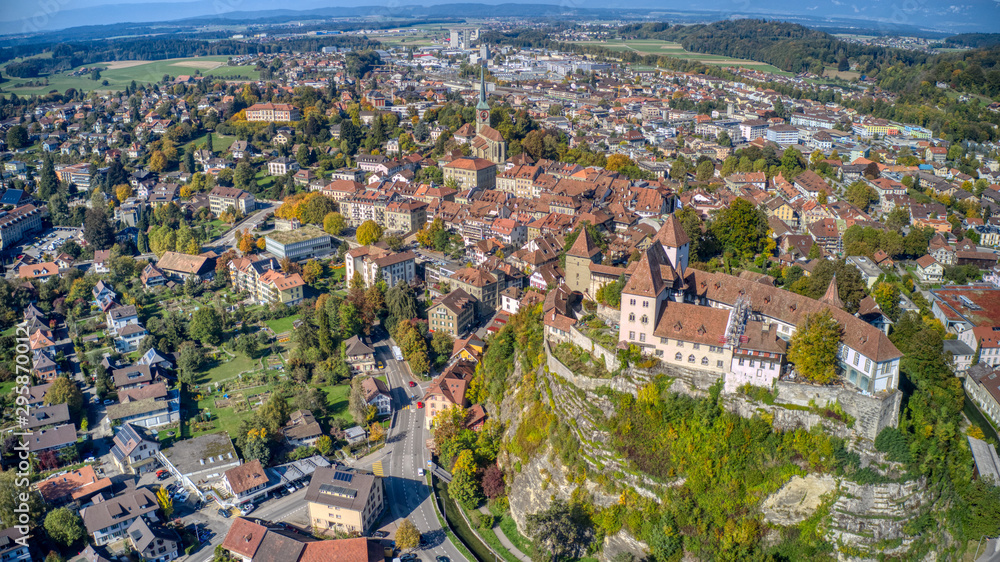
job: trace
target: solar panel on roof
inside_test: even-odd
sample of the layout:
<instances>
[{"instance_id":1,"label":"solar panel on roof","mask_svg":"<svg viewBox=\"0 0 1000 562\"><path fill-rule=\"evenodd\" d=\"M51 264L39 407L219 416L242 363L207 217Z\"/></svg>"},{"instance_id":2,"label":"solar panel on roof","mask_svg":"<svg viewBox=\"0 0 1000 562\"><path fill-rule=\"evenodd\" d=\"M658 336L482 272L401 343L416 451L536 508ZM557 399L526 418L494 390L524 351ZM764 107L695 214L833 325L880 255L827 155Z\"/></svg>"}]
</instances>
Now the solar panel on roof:
<instances>
[{"instance_id":1,"label":"solar panel on roof","mask_svg":"<svg viewBox=\"0 0 1000 562\"><path fill-rule=\"evenodd\" d=\"M352 474L343 472L336 472L334 475L334 481L343 481L348 483L352 482L353 476Z\"/></svg>"}]
</instances>

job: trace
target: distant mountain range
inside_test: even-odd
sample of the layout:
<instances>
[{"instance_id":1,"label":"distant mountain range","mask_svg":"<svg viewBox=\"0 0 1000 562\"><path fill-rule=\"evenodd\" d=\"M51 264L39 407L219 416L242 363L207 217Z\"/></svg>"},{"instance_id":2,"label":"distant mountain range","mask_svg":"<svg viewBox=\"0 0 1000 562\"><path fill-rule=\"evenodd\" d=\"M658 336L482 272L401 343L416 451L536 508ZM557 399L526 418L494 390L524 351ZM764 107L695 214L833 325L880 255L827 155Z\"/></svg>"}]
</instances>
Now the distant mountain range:
<instances>
[{"instance_id":1,"label":"distant mountain range","mask_svg":"<svg viewBox=\"0 0 1000 562\"><path fill-rule=\"evenodd\" d=\"M29 34L90 25L187 21L191 24L207 21L251 23L263 20L273 22L310 18L377 16L389 18L493 17L616 18L661 20L679 23L748 17L778 18L814 27L832 27L889 33L939 32L944 34L972 32L996 32L1000 21L1000 3L993 0L972 0L959 4L948 4L939 0L908 3L895 0L773 0L768 3L752 3L748 0L702 0L693 11L691 3L674 1L650 2L626 0L609 9L606 3L595 0L562 0L556 4L493 2L488 0L473 4L458 4L428 0L422 5L403 5L397 0L366 0L364 7L342 0L296 0L293 9L276 9L272 0L240 0L133 2L107 4L102 0L62 0L53 3L7 2L0 16L0 34ZM65 9L50 9L52 5L63 5Z\"/></svg>"}]
</instances>

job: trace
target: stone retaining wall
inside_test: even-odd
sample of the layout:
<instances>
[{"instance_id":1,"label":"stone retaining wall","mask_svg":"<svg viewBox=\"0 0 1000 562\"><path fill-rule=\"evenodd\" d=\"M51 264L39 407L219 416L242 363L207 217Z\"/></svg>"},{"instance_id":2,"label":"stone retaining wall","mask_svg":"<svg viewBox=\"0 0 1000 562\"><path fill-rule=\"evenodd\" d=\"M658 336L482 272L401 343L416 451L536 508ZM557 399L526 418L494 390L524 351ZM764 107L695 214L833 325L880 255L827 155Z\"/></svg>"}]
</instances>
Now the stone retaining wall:
<instances>
[{"instance_id":1,"label":"stone retaining wall","mask_svg":"<svg viewBox=\"0 0 1000 562\"><path fill-rule=\"evenodd\" d=\"M829 407L838 402L844 412L856 419L854 429L855 434L873 441L880 431L886 427L896 427L898 423L899 411L901 404L901 394L898 390L866 396L852 389L841 386L822 386L784 381L776 381L775 388L777 392L776 405L783 403L809 407L810 402L820 407Z\"/></svg>"}]
</instances>

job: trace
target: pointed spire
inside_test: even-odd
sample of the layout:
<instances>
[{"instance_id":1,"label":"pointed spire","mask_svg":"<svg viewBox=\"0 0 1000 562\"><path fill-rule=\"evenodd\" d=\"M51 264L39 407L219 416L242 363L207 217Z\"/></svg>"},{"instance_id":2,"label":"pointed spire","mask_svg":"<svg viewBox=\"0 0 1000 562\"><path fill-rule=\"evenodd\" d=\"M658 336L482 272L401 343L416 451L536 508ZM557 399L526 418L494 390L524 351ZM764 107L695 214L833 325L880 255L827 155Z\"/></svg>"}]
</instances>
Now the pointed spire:
<instances>
[{"instance_id":1,"label":"pointed spire","mask_svg":"<svg viewBox=\"0 0 1000 562\"><path fill-rule=\"evenodd\" d=\"M836 279L836 274L834 274L825 294L820 300L820 302L836 308L843 308L844 305L839 296L839 292Z\"/></svg>"},{"instance_id":2,"label":"pointed spire","mask_svg":"<svg viewBox=\"0 0 1000 562\"><path fill-rule=\"evenodd\" d=\"M655 241L660 243L661 245L673 248L679 248L685 244L690 244L690 239L684 230L680 222L674 214L669 214L655 237Z\"/></svg>"},{"instance_id":3,"label":"pointed spire","mask_svg":"<svg viewBox=\"0 0 1000 562\"><path fill-rule=\"evenodd\" d=\"M489 110L489 106L487 100L487 95L485 83L485 66L481 66L481 81L479 95L479 100L476 107L477 110L481 110L484 109Z\"/></svg>"},{"instance_id":4,"label":"pointed spire","mask_svg":"<svg viewBox=\"0 0 1000 562\"><path fill-rule=\"evenodd\" d=\"M595 244L585 224L583 225L579 234L571 248L566 254L574 257L580 257L590 259L600 252L600 248Z\"/></svg>"}]
</instances>

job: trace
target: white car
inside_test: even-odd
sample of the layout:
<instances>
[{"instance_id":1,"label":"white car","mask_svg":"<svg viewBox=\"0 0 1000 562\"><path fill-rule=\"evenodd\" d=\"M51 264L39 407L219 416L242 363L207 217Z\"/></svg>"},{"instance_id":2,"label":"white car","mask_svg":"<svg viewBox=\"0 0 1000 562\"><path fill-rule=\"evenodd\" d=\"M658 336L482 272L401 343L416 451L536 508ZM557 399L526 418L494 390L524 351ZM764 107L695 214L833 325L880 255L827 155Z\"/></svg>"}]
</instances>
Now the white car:
<instances>
[{"instance_id":1,"label":"white car","mask_svg":"<svg viewBox=\"0 0 1000 562\"><path fill-rule=\"evenodd\" d=\"M251 503L252 504L247 504L241 507L240 510L241 514L245 516L246 515L250 513L255 509L255 505Z\"/></svg>"},{"instance_id":2,"label":"white car","mask_svg":"<svg viewBox=\"0 0 1000 562\"><path fill-rule=\"evenodd\" d=\"M417 472L418 476L424 476L425 474L425 472L423 468L418 468Z\"/></svg>"}]
</instances>

